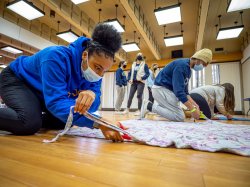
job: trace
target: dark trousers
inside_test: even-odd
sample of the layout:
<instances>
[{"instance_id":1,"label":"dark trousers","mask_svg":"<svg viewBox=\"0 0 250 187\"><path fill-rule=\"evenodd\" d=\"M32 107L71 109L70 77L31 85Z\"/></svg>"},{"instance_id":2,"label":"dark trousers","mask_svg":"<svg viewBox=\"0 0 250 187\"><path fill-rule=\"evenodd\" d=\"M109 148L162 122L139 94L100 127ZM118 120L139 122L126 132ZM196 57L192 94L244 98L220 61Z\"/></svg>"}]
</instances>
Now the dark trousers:
<instances>
[{"instance_id":1,"label":"dark trousers","mask_svg":"<svg viewBox=\"0 0 250 187\"><path fill-rule=\"evenodd\" d=\"M154 103L154 99L152 93L152 91L150 87L148 87L149 95L149 101L152 103Z\"/></svg>"},{"instance_id":2,"label":"dark trousers","mask_svg":"<svg viewBox=\"0 0 250 187\"><path fill-rule=\"evenodd\" d=\"M134 81L131 86L130 89L129 100L128 98L127 108L130 108L135 92L137 91L138 107L139 111L141 109L142 103L142 97L145 84L139 81Z\"/></svg>"},{"instance_id":3,"label":"dark trousers","mask_svg":"<svg viewBox=\"0 0 250 187\"><path fill-rule=\"evenodd\" d=\"M195 93L191 93L190 95L193 100L197 103L200 108L200 112L201 110L205 116L210 119L211 119L211 112L208 104L206 100L199 94Z\"/></svg>"},{"instance_id":4,"label":"dark trousers","mask_svg":"<svg viewBox=\"0 0 250 187\"><path fill-rule=\"evenodd\" d=\"M36 133L42 126L46 127L59 128L63 128L65 124L51 114L45 109L44 104L39 98L35 91L23 81L17 78L16 76L8 66L1 72L0 77L0 95L5 104L9 107L5 108L0 108L0 130L8 131L16 135L30 135ZM45 113L42 115L43 110Z\"/></svg>"}]
</instances>

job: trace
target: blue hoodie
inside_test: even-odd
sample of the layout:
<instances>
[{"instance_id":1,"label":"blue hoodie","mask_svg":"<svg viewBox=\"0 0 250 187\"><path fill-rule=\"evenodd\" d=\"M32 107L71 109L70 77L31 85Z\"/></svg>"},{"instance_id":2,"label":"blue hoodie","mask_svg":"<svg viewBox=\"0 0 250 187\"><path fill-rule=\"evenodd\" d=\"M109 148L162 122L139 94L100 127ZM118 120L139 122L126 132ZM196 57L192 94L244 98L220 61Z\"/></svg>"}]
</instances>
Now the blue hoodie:
<instances>
[{"instance_id":1,"label":"blue hoodie","mask_svg":"<svg viewBox=\"0 0 250 187\"><path fill-rule=\"evenodd\" d=\"M123 68L118 68L116 72L116 85L121 86L119 87L126 86L127 86L127 79L125 73L122 69Z\"/></svg>"},{"instance_id":2,"label":"blue hoodie","mask_svg":"<svg viewBox=\"0 0 250 187\"><path fill-rule=\"evenodd\" d=\"M71 106L75 105L75 101L80 91L85 90L92 90L96 95L95 99L88 112L95 112L98 108L100 104L101 86L102 79L96 82L90 82L83 78L81 69L82 53L87 48L81 44L86 41L91 40L84 37L79 37L75 42L71 43L68 47L64 46L53 46L44 49L31 56L22 56L18 58L10 64L10 67L19 79L23 80L37 91L45 104L47 109L57 118L66 123ZM94 122L75 112L74 117L73 124L79 126L93 127L93 123Z\"/></svg>"},{"instance_id":3,"label":"blue hoodie","mask_svg":"<svg viewBox=\"0 0 250 187\"><path fill-rule=\"evenodd\" d=\"M183 59L179 59L175 60L166 66L160 71L155 80L155 85L162 86L174 92L175 96L184 104L187 100L188 102L187 95L189 95L188 88L188 83L191 76L190 61L190 59L186 58Z\"/></svg>"}]
</instances>

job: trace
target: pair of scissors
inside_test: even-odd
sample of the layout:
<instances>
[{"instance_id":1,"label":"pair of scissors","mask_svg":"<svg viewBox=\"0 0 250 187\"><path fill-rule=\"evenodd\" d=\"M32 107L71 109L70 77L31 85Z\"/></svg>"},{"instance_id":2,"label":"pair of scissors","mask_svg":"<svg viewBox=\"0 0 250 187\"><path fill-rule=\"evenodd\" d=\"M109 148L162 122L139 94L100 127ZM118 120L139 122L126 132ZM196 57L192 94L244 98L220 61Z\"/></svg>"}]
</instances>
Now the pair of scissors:
<instances>
[{"instance_id":1,"label":"pair of scissors","mask_svg":"<svg viewBox=\"0 0 250 187\"><path fill-rule=\"evenodd\" d=\"M83 115L87 118L99 124L119 132L123 134L122 137L124 139L130 140L139 143L146 143L138 139L126 131L125 132L125 128L120 124L120 127L117 126L103 120L102 120L100 116L97 116L88 112L87 112ZM73 119L73 110L74 106L72 106L71 105L69 114L64 130L56 135L56 137L50 140L43 140L44 143L51 143L55 142L62 136L68 132L72 125Z\"/></svg>"},{"instance_id":2,"label":"pair of scissors","mask_svg":"<svg viewBox=\"0 0 250 187\"><path fill-rule=\"evenodd\" d=\"M131 140L138 143L144 143L144 142L135 137L128 132L124 130L126 129L120 124L120 127L117 126L106 121L102 119L98 116L92 114L88 112L87 112L83 115L87 118L99 124L114 130L123 134L122 136L124 139Z\"/></svg>"}]
</instances>

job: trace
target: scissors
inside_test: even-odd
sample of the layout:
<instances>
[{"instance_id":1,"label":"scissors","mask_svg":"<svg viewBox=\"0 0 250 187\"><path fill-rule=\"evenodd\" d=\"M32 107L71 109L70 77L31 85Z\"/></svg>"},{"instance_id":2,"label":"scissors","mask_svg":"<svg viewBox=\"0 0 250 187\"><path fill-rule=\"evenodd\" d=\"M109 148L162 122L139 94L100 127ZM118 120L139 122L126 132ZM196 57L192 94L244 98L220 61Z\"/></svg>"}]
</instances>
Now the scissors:
<instances>
[{"instance_id":1,"label":"scissors","mask_svg":"<svg viewBox=\"0 0 250 187\"><path fill-rule=\"evenodd\" d=\"M146 143L138 139L126 131L125 132L125 128L120 124L120 127L117 126L105 121L101 119L101 117L95 115L88 112L87 112L83 115L87 118L99 124L114 130L123 134L122 136L124 139L131 140L138 143ZM54 142L58 140L60 136L62 136L68 132L72 125L73 119L73 110L74 106L71 106L70 108L70 112L64 129L62 132L58 133L56 137L51 140L43 140L44 143L50 143Z\"/></svg>"},{"instance_id":2,"label":"scissors","mask_svg":"<svg viewBox=\"0 0 250 187\"><path fill-rule=\"evenodd\" d=\"M98 116L92 114L88 112L87 112L83 115L87 118L99 124L114 130L123 134L122 136L124 139L131 140L138 143L144 143L144 142L135 137L126 131L125 132L125 128L120 124L120 127L119 127L104 120L103 120Z\"/></svg>"}]
</instances>

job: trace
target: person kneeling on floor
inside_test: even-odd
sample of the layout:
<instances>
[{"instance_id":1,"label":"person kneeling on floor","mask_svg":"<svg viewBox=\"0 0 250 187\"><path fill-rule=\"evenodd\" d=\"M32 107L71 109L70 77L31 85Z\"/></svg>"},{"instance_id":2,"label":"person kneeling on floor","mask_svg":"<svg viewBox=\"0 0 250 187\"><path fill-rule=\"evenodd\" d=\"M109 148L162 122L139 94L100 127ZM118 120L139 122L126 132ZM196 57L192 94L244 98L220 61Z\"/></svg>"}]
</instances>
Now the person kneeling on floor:
<instances>
[{"instance_id":1,"label":"person kneeling on floor","mask_svg":"<svg viewBox=\"0 0 250 187\"><path fill-rule=\"evenodd\" d=\"M149 101L144 101L142 107L140 117L144 118L147 112L150 111L159 114L159 115L172 121L184 121L185 117L184 113L180 105L180 101L192 112L192 116L196 119L199 119L200 113L199 107L193 99L189 96L188 87L189 80L191 76L191 69L194 69L196 71L200 71L209 64L212 60L212 53L210 49L203 49L198 51L190 58L177 59L167 65L160 71L155 80L155 82L152 88L152 93L155 100L154 105Z\"/></svg>"}]
</instances>

